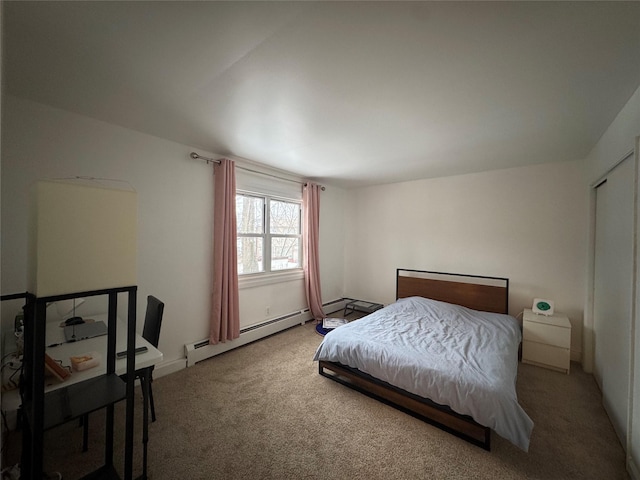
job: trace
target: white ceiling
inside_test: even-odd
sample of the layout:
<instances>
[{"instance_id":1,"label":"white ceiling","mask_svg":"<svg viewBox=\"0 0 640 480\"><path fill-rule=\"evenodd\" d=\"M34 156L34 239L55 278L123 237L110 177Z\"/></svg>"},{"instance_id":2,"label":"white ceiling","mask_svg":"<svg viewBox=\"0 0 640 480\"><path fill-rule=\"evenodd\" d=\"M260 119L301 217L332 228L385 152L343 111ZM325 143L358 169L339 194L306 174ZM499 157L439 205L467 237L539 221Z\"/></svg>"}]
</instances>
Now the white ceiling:
<instances>
[{"instance_id":1,"label":"white ceiling","mask_svg":"<svg viewBox=\"0 0 640 480\"><path fill-rule=\"evenodd\" d=\"M640 84L640 2L103 2L3 2L4 86L9 93L220 154L242 157L311 178L347 187L467 173L522 165L584 158Z\"/></svg>"}]
</instances>

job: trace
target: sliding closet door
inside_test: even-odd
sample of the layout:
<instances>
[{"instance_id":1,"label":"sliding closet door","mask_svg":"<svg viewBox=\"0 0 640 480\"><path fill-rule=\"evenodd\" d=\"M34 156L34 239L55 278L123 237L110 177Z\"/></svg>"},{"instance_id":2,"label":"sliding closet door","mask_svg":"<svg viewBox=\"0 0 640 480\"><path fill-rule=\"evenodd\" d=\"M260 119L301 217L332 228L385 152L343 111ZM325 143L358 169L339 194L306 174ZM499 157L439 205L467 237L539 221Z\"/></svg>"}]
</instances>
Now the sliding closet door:
<instances>
[{"instance_id":1,"label":"sliding closet door","mask_svg":"<svg viewBox=\"0 0 640 480\"><path fill-rule=\"evenodd\" d=\"M603 395L603 403L622 444L626 448L630 379L631 326L633 273L634 181L635 171L633 157L628 157L611 172L603 183L596 187L596 227L594 283L594 332L595 352L594 373Z\"/></svg>"}]
</instances>

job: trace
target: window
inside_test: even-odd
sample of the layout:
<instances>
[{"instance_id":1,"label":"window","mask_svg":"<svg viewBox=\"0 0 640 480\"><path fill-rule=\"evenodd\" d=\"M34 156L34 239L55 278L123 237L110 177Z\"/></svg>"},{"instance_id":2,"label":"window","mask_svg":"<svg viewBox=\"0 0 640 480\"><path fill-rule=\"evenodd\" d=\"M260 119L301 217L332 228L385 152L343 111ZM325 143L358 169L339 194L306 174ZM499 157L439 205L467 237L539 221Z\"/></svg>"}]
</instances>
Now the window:
<instances>
[{"instance_id":1,"label":"window","mask_svg":"<svg viewBox=\"0 0 640 480\"><path fill-rule=\"evenodd\" d=\"M285 270L300 269L302 265L301 201L277 198L267 195L239 192L236 196L238 275L275 272Z\"/></svg>"}]
</instances>

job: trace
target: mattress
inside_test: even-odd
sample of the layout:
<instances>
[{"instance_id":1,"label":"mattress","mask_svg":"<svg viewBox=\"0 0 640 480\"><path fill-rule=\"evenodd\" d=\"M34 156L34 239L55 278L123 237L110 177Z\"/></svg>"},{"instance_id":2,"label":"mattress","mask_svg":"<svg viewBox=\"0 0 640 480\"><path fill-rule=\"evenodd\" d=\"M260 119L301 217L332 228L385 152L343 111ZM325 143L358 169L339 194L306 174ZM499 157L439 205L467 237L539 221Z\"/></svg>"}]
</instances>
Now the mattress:
<instances>
[{"instance_id":1,"label":"mattress","mask_svg":"<svg viewBox=\"0 0 640 480\"><path fill-rule=\"evenodd\" d=\"M523 450L528 451L533 422L518 403L515 385L518 365L518 349L521 338L521 330L516 319L508 315L476 311L463 307L420 297L408 297L400 300L372 314L337 328L326 335L314 355L314 359L335 362L354 368L411 393L449 407L457 413L470 416L478 423L491 429Z\"/></svg>"}]
</instances>

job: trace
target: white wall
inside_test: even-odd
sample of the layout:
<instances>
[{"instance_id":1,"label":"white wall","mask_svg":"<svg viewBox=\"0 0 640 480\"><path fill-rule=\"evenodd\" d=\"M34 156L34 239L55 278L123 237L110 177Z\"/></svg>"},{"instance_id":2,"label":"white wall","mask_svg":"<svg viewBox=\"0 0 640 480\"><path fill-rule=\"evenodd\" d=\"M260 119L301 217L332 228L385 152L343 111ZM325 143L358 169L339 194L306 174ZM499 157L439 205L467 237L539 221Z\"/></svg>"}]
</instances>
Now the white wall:
<instances>
[{"instance_id":1,"label":"white wall","mask_svg":"<svg viewBox=\"0 0 640 480\"><path fill-rule=\"evenodd\" d=\"M344 297L345 240L346 231L345 227L346 217L346 207L348 199L347 192L342 189L327 185L326 190L321 193L320 204L320 233L319 252L322 296L324 302L330 301Z\"/></svg>"},{"instance_id":2,"label":"white wall","mask_svg":"<svg viewBox=\"0 0 640 480\"><path fill-rule=\"evenodd\" d=\"M347 223L347 237L345 294L356 298L387 303L395 299L395 268L405 268L506 277L510 278L510 314L517 315L525 308L530 308L534 297L555 299L557 310L568 314L572 323L572 358L580 359L584 287L584 259L587 209L581 162L563 162L451 177L423 180L358 189L349 193L352 204Z\"/></svg>"},{"instance_id":3,"label":"white wall","mask_svg":"<svg viewBox=\"0 0 640 480\"><path fill-rule=\"evenodd\" d=\"M635 138L640 134L640 88L638 88L620 112L604 134L586 158L586 179L589 185L597 180L634 149Z\"/></svg>"},{"instance_id":4,"label":"white wall","mask_svg":"<svg viewBox=\"0 0 640 480\"><path fill-rule=\"evenodd\" d=\"M27 193L29 185L37 179L66 177L77 175L126 180L138 191L138 246L139 324L140 331L147 294L152 294L162 299L166 305L159 348L164 354L165 371L183 366L184 344L207 338L210 301L210 278L213 188L212 167L188 157L193 148L8 95L3 105L2 190L2 293L26 291ZM323 232L321 243L323 295L326 302L342 295L343 267L343 190L328 185L322 197L321 222L323 227L330 226L333 232ZM294 284L272 285L241 291L241 325L248 325L264 319L264 300L271 308L271 317L306 307L301 280ZM3 330L11 329L12 314L3 308ZM78 314L88 313L93 306L88 302ZM195 149L204 155L212 153Z\"/></svg>"}]
</instances>

